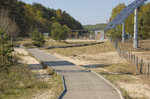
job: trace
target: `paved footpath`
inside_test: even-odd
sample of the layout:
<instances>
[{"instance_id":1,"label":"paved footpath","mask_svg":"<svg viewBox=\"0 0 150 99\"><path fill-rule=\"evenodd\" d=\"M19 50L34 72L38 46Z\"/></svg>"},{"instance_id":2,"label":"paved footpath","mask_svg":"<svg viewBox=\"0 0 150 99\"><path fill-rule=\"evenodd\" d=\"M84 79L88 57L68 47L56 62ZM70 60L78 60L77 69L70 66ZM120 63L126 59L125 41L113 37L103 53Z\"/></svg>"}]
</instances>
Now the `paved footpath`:
<instances>
[{"instance_id":1,"label":"paved footpath","mask_svg":"<svg viewBox=\"0 0 150 99\"><path fill-rule=\"evenodd\" d=\"M104 80L98 76L90 72L88 72L79 68L72 63L63 60L53 56L47 53L37 49L28 49L29 52L34 56L42 61L49 66L50 66L55 70L65 77L66 87L67 87L67 91L63 98L64 99L121 99L121 98L118 92L109 84Z\"/></svg>"}]
</instances>

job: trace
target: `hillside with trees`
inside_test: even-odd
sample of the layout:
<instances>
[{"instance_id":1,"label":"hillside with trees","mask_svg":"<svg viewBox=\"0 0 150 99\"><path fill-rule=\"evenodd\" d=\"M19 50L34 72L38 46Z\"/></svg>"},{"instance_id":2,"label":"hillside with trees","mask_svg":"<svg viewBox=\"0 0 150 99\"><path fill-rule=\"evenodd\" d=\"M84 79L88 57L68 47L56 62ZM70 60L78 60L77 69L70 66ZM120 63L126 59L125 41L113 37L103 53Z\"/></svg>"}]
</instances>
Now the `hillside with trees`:
<instances>
[{"instance_id":1,"label":"hillside with trees","mask_svg":"<svg viewBox=\"0 0 150 99\"><path fill-rule=\"evenodd\" d=\"M45 32L50 33L51 31L51 27L53 23L58 22L61 26L66 25L68 28L73 29L81 29L83 28L80 22L76 20L70 15L65 11L63 11L60 9L55 10L55 9L48 8L42 5L42 4L35 3L31 4L33 5L27 4L19 0L0 0L0 11L1 13L4 9L6 14L7 12L9 17L14 23L15 21L18 31L18 36L23 36L21 37L28 36L34 31L34 29L38 27L39 31L43 33Z\"/></svg>"},{"instance_id":2,"label":"hillside with trees","mask_svg":"<svg viewBox=\"0 0 150 99\"><path fill-rule=\"evenodd\" d=\"M84 25L83 27L87 30L104 30L104 29L106 25L105 23L99 23L101 24L89 25Z\"/></svg>"},{"instance_id":3,"label":"hillside with trees","mask_svg":"<svg viewBox=\"0 0 150 99\"><path fill-rule=\"evenodd\" d=\"M139 33L139 37L142 39L145 39L150 38L150 17L149 19L150 15L150 3L148 3L144 5L139 8L138 9L138 24L139 28L138 29ZM131 14L127 19L125 22L125 24L126 30L125 28L126 33L131 35L132 36L133 36L134 30L134 14ZM109 18L109 22L111 22L126 6L125 4L120 4L118 5L114 8L113 8L110 19ZM122 26L120 25L114 29L109 30L108 33L111 35L109 36L120 38L121 40L122 32Z\"/></svg>"}]
</instances>

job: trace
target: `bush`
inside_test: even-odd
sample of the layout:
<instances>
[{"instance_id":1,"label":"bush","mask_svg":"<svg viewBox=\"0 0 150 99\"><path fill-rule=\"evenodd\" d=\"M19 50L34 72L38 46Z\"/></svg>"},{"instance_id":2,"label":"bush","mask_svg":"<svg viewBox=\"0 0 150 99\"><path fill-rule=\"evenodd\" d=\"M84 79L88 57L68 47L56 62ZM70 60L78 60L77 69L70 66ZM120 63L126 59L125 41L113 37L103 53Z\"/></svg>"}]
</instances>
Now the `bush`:
<instances>
[{"instance_id":1,"label":"bush","mask_svg":"<svg viewBox=\"0 0 150 99\"><path fill-rule=\"evenodd\" d=\"M38 47L39 47L43 46L45 42L44 37L44 36L36 27L32 34L32 36L33 44Z\"/></svg>"},{"instance_id":2,"label":"bush","mask_svg":"<svg viewBox=\"0 0 150 99\"><path fill-rule=\"evenodd\" d=\"M13 50L13 46L11 44L10 40L10 36L7 34L6 33L3 28L0 28L0 69L4 69L7 70L9 66L13 64L13 58L11 54Z\"/></svg>"},{"instance_id":3,"label":"bush","mask_svg":"<svg viewBox=\"0 0 150 99\"><path fill-rule=\"evenodd\" d=\"M69 28L65 25L63 26L61 25L57 22L56 22L52 24L51 35L51 37L55 40L59 41L60 43L61 40L65 40L67 37L68 32L67 28Z\"/></svg>"}]
</instances>

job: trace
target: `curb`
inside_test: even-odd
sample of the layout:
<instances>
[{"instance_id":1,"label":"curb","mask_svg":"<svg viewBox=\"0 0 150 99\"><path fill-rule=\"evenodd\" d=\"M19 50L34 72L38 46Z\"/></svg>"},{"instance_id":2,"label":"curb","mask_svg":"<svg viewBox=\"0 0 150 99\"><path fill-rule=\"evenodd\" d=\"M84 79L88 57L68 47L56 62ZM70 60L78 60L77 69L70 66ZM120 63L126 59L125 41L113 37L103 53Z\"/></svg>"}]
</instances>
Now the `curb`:
<instances>
[{"instance_id":1,"label":"curb","mask_svg":"<svg viewBox=\"0 0 150 99\"><path fill-rule=\"evenodd\" d=\"M47 65L42 62L44 61L41 61L41 63L45 69L45 67L50 67L54 72L61 76L62 80L63 90L59 95L57 98L58 99L62 99L65 94L66 94L67 90L66 84L64 76L63 76L52 68L53 67L47 66Z\"/></svg>"},{"instance_id":2,"label":"curb","mask_svg":"<svg viewBox=\"0 0 150 99\"><path fill-rule=\"evenodd\" d=\"M57 99L62 99L65 94L66 94L67 90L67 89L64 76L61 75L62 79L63 83L62 81L63 85L63 90L61 94L59 95Z\"/></svg>"},{"instance_id":3,"label":"curb","mask_svg":"<svg viewBox=\"0 0 150 99\"><path fill-rule=\"evenodd\" d=\"M120 97L120 99L125 99L122 94L119 88L117 87L109 81L99 74L91 70L88 70L87 68L79 66L77 66L78 68L83 69L96 75L101 78L114 88L118 93Z\"/></svg>"}]
</instances>

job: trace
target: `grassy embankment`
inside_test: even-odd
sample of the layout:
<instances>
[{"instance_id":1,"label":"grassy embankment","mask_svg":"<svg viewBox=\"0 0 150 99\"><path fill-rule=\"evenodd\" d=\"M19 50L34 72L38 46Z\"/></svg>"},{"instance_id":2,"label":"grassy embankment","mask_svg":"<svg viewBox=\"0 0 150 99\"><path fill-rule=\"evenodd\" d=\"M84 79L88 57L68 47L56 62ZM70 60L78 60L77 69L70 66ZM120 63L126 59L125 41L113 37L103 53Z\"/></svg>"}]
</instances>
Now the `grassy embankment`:
<instances>
[{"instance_id":1,"label":"grassy embankment","mask_svg":"<svg viewBox=\"0 0 150 99\"><path fill-rule=\"evenodd\" d=\"M46 89L51 87L47 85L47 83L41 81L36 78L34 73L32 73L29 69L27 65L15 65L17 66L13 66L9 68L9 73L8 73L1 71L0 74L0 98L3 99L16 99L20 97L27 97L31 95L33 93L37 91L35 90L41 90Z\"/></svg>"},{"instance_id":2,"label":"grassy embankment","mask_svg":"<svg viewBox=\"0 0 150 99\"><path fill-rule=\"evenodd\" d=\"M53 98L51 99L56 99L61 92L62 90L62 80L60 76L55 73L51 74L50 69L47 69L47 74L50 75L47 81L40 79L42 78L37 77L38 73L34 71L34 72L31 70L29 65L22 63L15 63L15 65L11 66L8 70L7 72L3 70L0 71L0 99L33 99L36 95L40 95L36 93L41 93L41 94L48 90L52 90L53 93L52 94ZM19 61L21 57L23 61L23 57L29 57L33 58L29 55L26 55L18 53L13 55L16 57L17 55ZM31 42L30 41L25 41L27 40L23 41L17 42L18 44L22 43Z\"/></svg>"}]
</instances>

